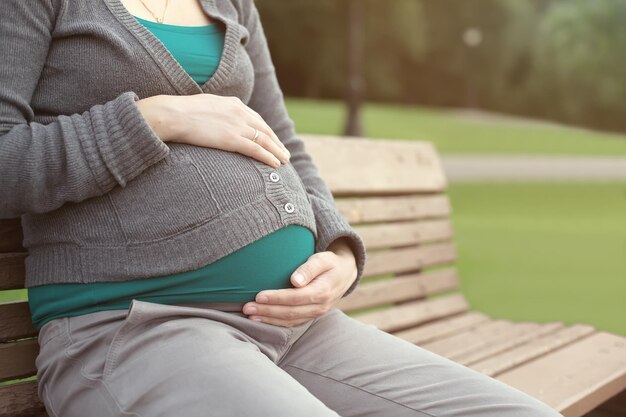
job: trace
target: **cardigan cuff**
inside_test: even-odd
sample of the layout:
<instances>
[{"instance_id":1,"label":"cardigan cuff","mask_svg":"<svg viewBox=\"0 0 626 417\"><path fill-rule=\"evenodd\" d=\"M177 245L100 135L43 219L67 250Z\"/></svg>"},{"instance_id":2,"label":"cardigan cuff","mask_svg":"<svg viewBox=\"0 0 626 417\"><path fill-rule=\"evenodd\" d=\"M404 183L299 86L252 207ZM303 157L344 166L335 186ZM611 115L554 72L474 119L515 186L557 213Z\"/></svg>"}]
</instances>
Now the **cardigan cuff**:
<instances>
[{"instance_id":1,"label":"cardigan cuff","mask_svg":"<svg viewBox=\"0 0 626 417\"><path fill-rule=\"evenodd\" d=\"M100 155L92 155L89 162L98 161L92 170L102 190L108 190L119 184L123 187L130 181L149 167L165 157L169 154L169 148L156 134L144 118L135 102L140 99L134 92L130 91L122 94L115 99L103 105L95 106L91 110L92 123L95 135L96 145L92 150Z\"/></svg>"},{"instance_id":2,"label":"cardigan cuff","mask_svg":"<svg viewBox=\"0 0 626 417\"><path fill-rule=\"evenodd\" d=\"M359 283L362 277L366 260L366 249L363 240L354 230L338 210L334 204L330 205L326 202L315 196L310 195L315 215L317 232L318 236L315 247L315 253L319 252L326 251L333 241L342 237L349 237L348 243L355 257L357 269L357 275L353 283L343 295L342 299L352 293Z\"/></svg>"}]
</instances>

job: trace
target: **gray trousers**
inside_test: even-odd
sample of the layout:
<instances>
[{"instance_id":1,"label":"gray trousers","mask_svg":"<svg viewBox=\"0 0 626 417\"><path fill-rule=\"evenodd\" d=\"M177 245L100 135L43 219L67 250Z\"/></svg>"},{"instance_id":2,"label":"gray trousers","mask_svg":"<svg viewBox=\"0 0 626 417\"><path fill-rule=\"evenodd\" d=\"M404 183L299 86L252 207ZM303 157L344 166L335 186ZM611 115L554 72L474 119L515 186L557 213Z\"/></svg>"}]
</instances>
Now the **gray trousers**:
<instances>
[{"instance_id":1,"label":"gray trousers","mask_svg":"<svg viewBox=\"0 0 626 417\"><path fill-rule=\"evenodd\" d=\"M203 417L214 416L237 417L325 417L329 416L392 417L410 416L465 417L555 417L561 415L543 403L503 383L350 317L335 307L320 317L294 327L281 327L248 319L241 309L244 303L207 303L188 305L164 305L134 300L129 310L104 311L73 317L56 319L46 324L39 334L40 353L36 360L39 382L39 395L52 417L100 417L123 416L146 417Z\"/></svg>"}]
</instances>

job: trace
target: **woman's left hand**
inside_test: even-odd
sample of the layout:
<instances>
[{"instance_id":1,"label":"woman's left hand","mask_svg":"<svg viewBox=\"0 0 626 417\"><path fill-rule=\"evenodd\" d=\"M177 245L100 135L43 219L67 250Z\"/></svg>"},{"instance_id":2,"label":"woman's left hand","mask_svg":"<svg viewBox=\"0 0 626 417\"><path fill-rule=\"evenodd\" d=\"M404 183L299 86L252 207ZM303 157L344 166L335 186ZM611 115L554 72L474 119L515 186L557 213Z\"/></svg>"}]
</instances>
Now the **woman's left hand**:
<instances>
[{"instance_id":1,"label":"woman's left hand","mask_svg":"<svg viewBox=\"0 0 626 417\"><path fill-rule=\"evenodd\" d=\"M305 263L300 266L292 273L291 281L296 288L290 288L275 290L265 290L258 293L255 298L255 302L249 302L244 305L243 312L253 319L278 326L289 327L302 324L328 312L343 295L356 279L357 271L355 258L345 239L341 238L332 243L327 251L315 253L309 257ZM300 283L296 278L300 272L304 278ZM252 307L256 308L256 312L250 311Z\"/></svg>"}]
</instances>

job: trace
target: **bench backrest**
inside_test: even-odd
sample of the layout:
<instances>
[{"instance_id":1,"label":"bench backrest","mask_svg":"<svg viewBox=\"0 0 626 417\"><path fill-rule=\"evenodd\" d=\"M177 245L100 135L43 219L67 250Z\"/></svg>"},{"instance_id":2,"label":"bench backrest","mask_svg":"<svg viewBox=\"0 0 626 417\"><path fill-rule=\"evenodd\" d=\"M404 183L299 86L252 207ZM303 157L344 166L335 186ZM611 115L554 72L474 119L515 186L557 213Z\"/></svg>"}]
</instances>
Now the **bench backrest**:
<instances>
[{"instance_id":1,"label":"bench backrest","mask_svg":"<svg viewBox=\"0 0 626 417\"><path fill-rule=\"evenodd\" d=\"M412 327L467 310L468 306L464 297L456 291L459 283L457 271L452 264L456 258L456 248L452 240L451 207L446 191L447 183L439 157L433 145L427 142L302 135L309 153L332 192L339 210L364 240L367 250L367 259L362 282L350 296L341 300L337 307L364 322L372 324L385 331L397 333L406 330L402 335L408 337Z\"/></svg>"},{"instance_id":2,"label":"bench backrest","mask_svg":"<svg viewBox=\"0 0 626 417\"><path fill-rule=\"evenodd\" d=\"M330 137L302 135L306 148L332 192L340 211L365 241L368 257L362 283L351 295L340 301L338 307L352 316L387 331L404 332L406 337L419 337L429 328L412 329L417 325L468 310L468 306L463 296L457 293L440 294L458 289L457 270L451 266L456 256L450 217L451 208L446 193L447 184L439 158L434 147L428 142L377 140L346 137ZM27 301L0 303L0 382L33 376L36 371L34 360L38 352L37 331L31 322ZM19 219L0 221L0 291L24 288L24 253ZM0 416L18 415L39 415L43 412L36 393L36 381L0 386Z\"/></svg>"}]
</instances>

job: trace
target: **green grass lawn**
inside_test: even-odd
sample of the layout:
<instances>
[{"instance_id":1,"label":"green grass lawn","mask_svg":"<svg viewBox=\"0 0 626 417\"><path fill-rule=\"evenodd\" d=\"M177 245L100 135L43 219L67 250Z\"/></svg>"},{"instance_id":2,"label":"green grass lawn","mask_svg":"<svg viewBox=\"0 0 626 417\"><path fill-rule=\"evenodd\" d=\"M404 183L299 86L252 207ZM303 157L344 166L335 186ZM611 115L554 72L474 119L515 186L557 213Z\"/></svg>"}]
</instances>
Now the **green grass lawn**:
<instances>
[{"instance_id":1,"label":"green grass lawn","mask_svg":"<svg viewBox=\"0 0 626 417\"><path fill-rule=\"evenodd\" d=\"M9 291L0 291L0 302L10 301L21 300L26 300L27 298L26 290L13 290Z\"/></svg>"},{"instance_id":2,"label":"green grass lawn","mask_svg":"<svg viewBox=\"0 0 626 417\"><path fill-rule=\"evenodd\" d=\"M458 266L461 278L461 286L472 308L486 312L494 317L517 320L560 321L567 323L589 323L600 329L626 335L626 184L614 183L591 184L571 183L556 183L472 184L451 184L449 191L454 212L452 216L458 253Z\"/></svg>"},{"instance_id":3,"label":"green grass lawn","mask_svg":"<svg viewBox=\"0 0 626 417\"><path fill-rule=\"evenodd\" d=\"M580 155L619 155L626 156L626 135L609 134L545 123L532 123L501 117L473 116L451 110L440 110L384 104L366 104L363 109L364 135L373 138L416 139L433 141L441 153L504 153ZM340 101L323 101L289 98L286 101L289 113L295 123L297 133L342 134L345 109Z\"/></svg>"}]
</instances>

